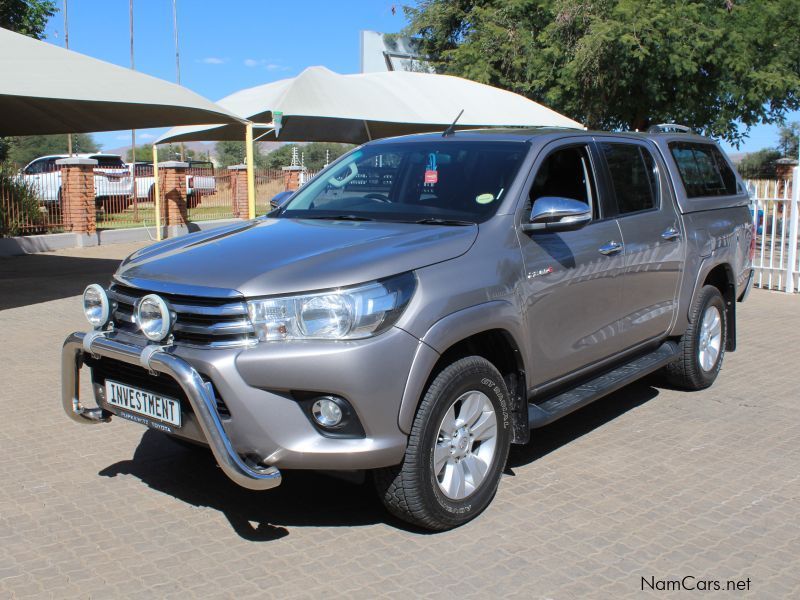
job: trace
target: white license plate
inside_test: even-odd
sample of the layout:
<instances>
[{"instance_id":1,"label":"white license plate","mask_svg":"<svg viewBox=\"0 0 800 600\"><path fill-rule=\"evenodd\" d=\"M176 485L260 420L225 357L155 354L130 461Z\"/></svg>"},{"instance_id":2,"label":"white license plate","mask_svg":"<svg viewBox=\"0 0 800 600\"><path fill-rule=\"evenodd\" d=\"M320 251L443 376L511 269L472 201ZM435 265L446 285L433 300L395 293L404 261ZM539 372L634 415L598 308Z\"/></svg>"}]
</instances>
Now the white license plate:
<instances>
[{"instance_id":1,"label":"white license plate","mask_svg":"<svg viewBox=\"0 0 800 600\"><path fill-rule=\"evenodd\" d=\"M177 427L181 427L181 416L179 400L163 396L107 379L105 383L106 393L106 402L125 411L169 424Z\"/></svg>"}]
</instances>

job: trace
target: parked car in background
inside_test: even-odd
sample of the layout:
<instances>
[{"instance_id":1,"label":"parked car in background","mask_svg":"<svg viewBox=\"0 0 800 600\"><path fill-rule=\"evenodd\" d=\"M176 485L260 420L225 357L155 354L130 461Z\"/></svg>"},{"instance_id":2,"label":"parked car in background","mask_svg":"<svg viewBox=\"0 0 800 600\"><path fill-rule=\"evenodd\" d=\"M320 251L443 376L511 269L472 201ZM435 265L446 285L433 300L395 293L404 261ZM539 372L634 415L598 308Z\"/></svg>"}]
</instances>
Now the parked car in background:
<instances>
[{"instance_id":1,"label":"parked car in background","mask_svg":"<svg viewBox=\"0 0 800 600\"><path fill-rule=\"evenodd\" d=\"M216 181L213 164L209 161L199 161L189 160L186 177L187 195L187 204L190 209L197 206L203 196L214 194L216 190ZM136 198L140 200L146 199L150 201L154 200L154 189L155 180L153 172L153 166L151 162L137 162L130 165L131 173L135 173Z\"/></svg>"},{"instance_id":2,"label":"parked car in background","mask_svg":"<svg viewBox=\"0 0 800 600\"><path fill-rule=\"evenodd\" d=\"M108 287L91 284L84 293L84 311L93 331L72 333L63 344L61 402L68 417L85 424L105 422L116 416L159 430L178 440L208 445L225 475L243 487L262 491L281 484L281 469L370 470L382 501L393 514L418 526L441 531L466 523L488 507L501 479L511 444L526 444L532 431L656 371L680 389L700 390L714 384L727 353L736 349L736 308L751 288L754 232L747 193L726 156L712 140L687 133L612 133L559 129L511 129L427 134L371 141L340 158L263 218L167 240L140 250L122 262ZM80 403L79 366L90 368L96 407Z\"/></svg>"},{"instance_id":3,"label":"parked car in background","mask_svg":"<svg viewBox=\"0 0 800 600\"><path fill-rule=\"evenodd\" d=\"M75 157L93 159L98 163L94 170L94 184L96 200L100 203L105 199L112 197L129 197L132 193L132 183L129 170L119 155L98 153L85 153L75 155ZM32 161L21 170L18 176L19 180L27 184L35 191L41 202L51 204L59 202L61 195L62 180L60 167L56 164L58 160L70 157L65 154L42 156Z\"/></svg>"}]
</instances>

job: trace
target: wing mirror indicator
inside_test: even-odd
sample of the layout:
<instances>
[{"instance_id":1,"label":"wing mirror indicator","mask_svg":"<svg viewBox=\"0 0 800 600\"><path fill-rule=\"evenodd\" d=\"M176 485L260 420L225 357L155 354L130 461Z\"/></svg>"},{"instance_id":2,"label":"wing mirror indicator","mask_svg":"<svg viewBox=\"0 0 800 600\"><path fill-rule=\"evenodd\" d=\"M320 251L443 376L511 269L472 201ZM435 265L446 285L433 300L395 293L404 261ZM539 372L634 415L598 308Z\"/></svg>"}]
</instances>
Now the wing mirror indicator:
<instances>
[{"instance_id":1,"label":"wing mirror indicator","mask_svg":"<svg viewBox=\"0 0 800 600\"><path fill-rule=\"evenodd\" d=\"M591 221L592 215L590 206L583 202L569 198L552 196L543 196L534 201L528 223L522 223L521 228L525 231L544 231L548 232L569 231L580 229Z\"/></svg>"}]
</instances>

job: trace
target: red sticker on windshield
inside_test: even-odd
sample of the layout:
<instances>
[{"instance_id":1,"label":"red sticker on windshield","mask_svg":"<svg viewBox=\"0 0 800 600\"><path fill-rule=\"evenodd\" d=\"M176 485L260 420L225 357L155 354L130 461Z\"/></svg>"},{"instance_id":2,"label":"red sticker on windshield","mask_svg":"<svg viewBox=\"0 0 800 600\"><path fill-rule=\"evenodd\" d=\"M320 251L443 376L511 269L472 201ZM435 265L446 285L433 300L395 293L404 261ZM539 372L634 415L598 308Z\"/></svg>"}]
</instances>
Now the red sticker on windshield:
<instances>
[{"instance_id":1,"label":"red sticker on windshield","mask_svg":"<svg viewBox=\"0 0 800 600\"><path fill-rule=\"evenodd\" d=\"M438 181L438 170L431 170L429 169L425 171L424 178L424 184L436 184Z\"/></svg>"}]
</instances>

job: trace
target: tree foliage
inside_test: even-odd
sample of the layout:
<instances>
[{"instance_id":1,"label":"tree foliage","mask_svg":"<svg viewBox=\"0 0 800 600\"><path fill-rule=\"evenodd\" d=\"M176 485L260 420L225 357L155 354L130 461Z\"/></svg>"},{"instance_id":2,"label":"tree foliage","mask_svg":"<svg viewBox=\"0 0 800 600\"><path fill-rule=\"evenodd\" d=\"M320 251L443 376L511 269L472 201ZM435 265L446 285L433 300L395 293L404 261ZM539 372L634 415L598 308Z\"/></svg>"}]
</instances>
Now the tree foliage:
<instances>
[{"instance_id":1,"label":"tree foliage","mask_svg":"<svg viewBox=\"0 0 800 600\"><path fill-rule=\"evenodd\" d=\"M781 152L772 148L766 148L755 152L747 154L740 162L737 166L737 168L741 176L746 179L774 179L776 176L776 162L781 156Z\"/></svg>"},{"instance_id":2,"label":"tree foliage","mask_svg":"<svg viewBox=\"0 0 800 600\"><path fill-rule=\"evenodd\" d=\"M0 27L7 29L38 39L42 39L48 19L56 13L56 3L51 0L0 0Z\"/></svg>"},{"instance_id":3,"label":"tree foliage","mask_svg":"<svg viewBox=\"0 0 800 600\"><path fill-rule=\"evenodd\" d=\"M67 153L67 136L62 134L56 135L44 135L22 136L9 138L8 157L9 161L19 166L23 166L38 157L47 155ZM91 134L73 134L72 147L74 153L85 153L98 151L98 146Z\"/></svg>"},{"instance_id":4,"label":"tree foliage","mask_svg":"<svg viewBox=\"0 0 800 600\"><path fill-rule=\"evenodd\" d=\"M245 163L245 145L243 141L220 141L215 144L215 149L214 153L217 161L220 167L226 167ZM254 146L254 160L256 168L266 168L267 162L259 144L257 142Z\"/></svg>"},{"instance_id":5,"label":"tree foliage","mask_svg":"<svg viewBox=\"0 0 800 600\"><path fill-rule=\"evenodd\" d=\"M180 160L181 153L179 144L169 144L167 145L161 145L157 147L158 159L161 162L176 160ZM146 144L136 146L136 153L135 157L137 162L152 162L153 156L152 145ZM189 159L197 158L196 153L192 148L184 148L184 158ZM133 155L132 151L129 147L125 152L125 162L133 162Z\"/></svg>"},{"instance_id":6,"label":"tree foliage","mask_svg":"<svg viewBox=\"0 0 800 600\"><path fill-rule=\"evenodd\" d=\"M326 163L326 158L331 162L343 154L350 150L353 146L348 144L324 142L313 142L302 145L288 144L280 147L267 155L267 161L269 168L279 168L291 164L292 151L294 147L298 147L298 153L299 159L308 169L316 171L324 167Z\"/></svg>"},{"instance_id":7,"label":"tree foliage","mask_svg":"<svg viewBox=\"0 0 800 600\"><path fill-rule=\"evenodd\" d=\"M778 148L784 157L798 159L798 151L800 151L800 122L793 122L780 128L779 133L779 137Z\"/></svg>"},{"instance_id":8,"label":"tree foliage","mask_svg":"<svg viewBox=\"0 0 800 600\"><path fill-rule=\"evenodd\" d=\"M781 122L788 111L800 108L800 44L796 43L800 24L800 0L686 0L681 2L658 0L419 0L415 6L404 8L410 23L405 33L421 38L421 50L438 72L453 74L513 91L549 106L595 129L643 129L657 122L678 122L738 145L753 124Z\"/></svg>"}]
</instances>

